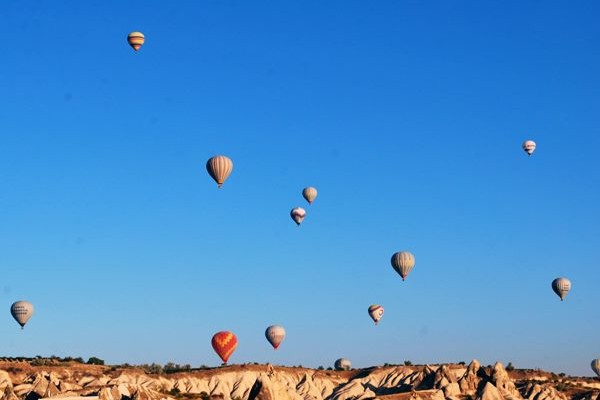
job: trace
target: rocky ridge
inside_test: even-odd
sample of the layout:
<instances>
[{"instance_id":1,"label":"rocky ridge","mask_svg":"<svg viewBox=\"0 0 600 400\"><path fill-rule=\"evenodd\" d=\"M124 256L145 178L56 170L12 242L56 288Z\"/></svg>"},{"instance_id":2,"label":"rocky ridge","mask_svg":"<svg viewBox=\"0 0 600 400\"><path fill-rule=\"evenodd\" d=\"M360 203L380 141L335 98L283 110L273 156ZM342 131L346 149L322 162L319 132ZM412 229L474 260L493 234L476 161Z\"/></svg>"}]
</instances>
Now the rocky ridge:
<instances>
[{"instance_id":1,"label":"rocky ridge","mask_svg":"<svg viewBox=\"0 0 600 400\"><path fill-rule=\"evenodd\" d=\"M468 366L453 364L417 366L389 366L347 371L331 371L255 365L242 365L163 375L150 375L139 369L132 368L88 367L33 367L26 363L0 363L0 400L35 400L53 398L64 400L88 396L92 400L191 400L195 399L252 400L364 400L369 399L404 400L600 400L600 382L589 378L559 377L550 373L516 371L509 373L500 362L486 368L474 359Z\"/></svg>"}]
</instances>

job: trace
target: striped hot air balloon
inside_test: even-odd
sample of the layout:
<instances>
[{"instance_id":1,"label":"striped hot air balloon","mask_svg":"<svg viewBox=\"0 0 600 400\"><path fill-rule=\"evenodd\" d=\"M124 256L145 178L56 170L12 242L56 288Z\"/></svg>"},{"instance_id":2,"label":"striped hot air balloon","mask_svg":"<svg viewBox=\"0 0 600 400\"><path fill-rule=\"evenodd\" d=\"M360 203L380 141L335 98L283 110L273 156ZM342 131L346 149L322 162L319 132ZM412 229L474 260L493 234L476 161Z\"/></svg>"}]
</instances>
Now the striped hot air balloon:
<instances>
[{"instance_id":1,"label":"striped hot air balloon","mask_svg":"<svg viewBox=\"0 0 600 400\"><path fill-rule=\"evenodd\" d=\"M218 155L213 157L208 160L206 164L206 168L209 174L216 182L220 188L230 175L233 169L233 163L231 159L227 157L222 155Z\"/></svg>"},{"instance_id":2,"label":"striped hot air balloon","mask_svg":"<svg viewBox=\"0 0 600 400\"><path fill-rule=\"evenodd\" d=\"M217 354L222 360L225 365L228 360L233 353L237 347L238 343L236 336L232 332L226 331L222 331L215 334L212 338L211 344L213 348Z\"/></svg>"},{"instance_id":3,"label":"striped hot air balloon","mask_svg":"<svg viewBox=\"0 0 600 400\"><path fill-rule=\"evenodd\" d=\"M415 258L413 254L409 252L405 251L401 251L396 253L392 256L391 261L392 266L397 273L401 275L403 282L415 265Z\"/></svg>"},{"instance_id":4,"label":"striped hot air balloon","mask_svg":"<svg viewBox=\"0 0 600 400\"><path fill-rule=\"evenodd\" d=\"M305 218L306 214L306 211L302 208L298 207L291 209L290 215L297 225L299 226Z\"/></svg>"},{"instance_id":5,"label":"striped hot air balloon","mask_svg":"<svg viewBox=\"0 0 600 400\"><path fill-rule=\"evenodd\" d=\"M22 329L31 317L33 315L34 309L33 305L27 301L18 301L13 303L10 310L12 315L14 319L18 322Z\"/></svg>"},{"instance_id":6,"label":"striped hot air balloon","mask_svg":"<svg viewBox=\"0 0 600 400\"><path fill-rule=\"evenodd\" d=\"M523 142L522 147L525 152L530 156L532 155L536 148L536 144L534 141L530 140L527 140Z\"/></svg>"},{"instance_id":7,"label":"striped hot air balloon","mask_svg":"<svg viewBox=\"0 0 600 400\"><path fill-rule=\"evenodd\" d=\"M384 308L380 305L371 305L368 309L368 313L375 323L377 325L379 321L382 317L384 313Z\"/></svg>"},{"instance_id":8,"label":"striped hot air balloon","mask_svg":"<svg viewBox=\"0 0 600 400\"><path fill-rule=\"evenodd\" d=\"M266 338L273 347L276 350L285 338L286 334L285 330L282 326L276 325L272 325L267 328L265 332Z\"/></svg>"},{"instance_id":9,"label":"striped hot air balloon","mask_svg":"<svg viewBox=\"0 0 600 400\"><path fill-rule=\"evenodd\" d=\"M143 33L136 31L129 33L129 34L127 38L129 45L137 52L145 42L145 37Z\"/></svg>"},{"instance_id":10,"label":"striped hot air balloon","mask_svg":"<svg viewBox=\"0 0 600 400\"><path fill-rule=\"evenodd\" d=\"M600 359L594 359L593 361L592 359L591 366L592 370L600 377Z\"/></svg>"},{"instance_id":11,"label":"striped hot air balloon","mask_svg":"<svg viewBox=\"0 0 600 400\"><path fill-rule=\"evenodd\" d=\"M551 285L554 292L560 297L560 298L562 302L570 290L572 285L569 279L561 277L562 278L557 278L553 280Z\"/></svg>"},{"instance_id":12,"label":"striped hot air balloon","mask_svg":"<svg viewBox=\"0 0 600 400\"><path fill-rule=\"evenodd\" d=\"M309 204L313 204L311 203L316 199L317 195L317 189L313 187L307 187L303 189L302 194Z\"/></svg>"}]
</instances>

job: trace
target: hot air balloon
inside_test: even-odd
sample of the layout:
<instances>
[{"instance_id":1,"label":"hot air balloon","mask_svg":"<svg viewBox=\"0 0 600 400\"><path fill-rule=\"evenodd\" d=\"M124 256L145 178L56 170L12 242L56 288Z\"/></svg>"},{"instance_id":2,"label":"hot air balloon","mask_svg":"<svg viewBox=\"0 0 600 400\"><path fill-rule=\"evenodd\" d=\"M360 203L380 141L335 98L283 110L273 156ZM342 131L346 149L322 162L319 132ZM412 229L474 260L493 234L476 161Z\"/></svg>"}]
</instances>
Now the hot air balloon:
<instances>
[{"instance_id":1,"label":"hot air balloon","mask_svg":"<svg viewBox=\"0 0 600 400\"><path fill-rule=\"evenodd\" d=\"M10 310L13 317L20 325L22 329L31 317L33 315L34 309L33 305L29 302L25 301L18 301L13 303Z\"/></svg>"},{"instance_id":2,"label":"hot air balloon","mask_svg":"<svg viewBox=\"0 0 600 400\"><path fill-rule=\"evenodd\" d=\"M301 224L304 219L306 215L306 211L302 208L298 207L293 209L292 209L290 213L291 218L295 221L298 226Z\"/></svg>"},{"instance_id":3,"label":"hot air balloon","mask_svg":"<svg viewBox=\"0 0 600 400\"><path fill-rule=\"evenodd\" d=\"M334 366L336 370L350 370L351 368L351 362L347 359L343 358L339 358L341 359L336 360Z\"/></svg>"},{"instance_id":4,"label":"hot air balloon","mask_svg":"<svg viewBox=\"0 0 600 400\"><path fill-rule=\"evenodd\" d=\"M377 325L379 321L382 317L384 313L384 308L380 305L371 305L368 309L368 313L375 323Z\"/></svg>"},{"instance_id":5,"label":"hot air balloon","mask_svg":"<svg viewBox=\"0 0 600 400\"><path fill-rule=\"evenodd\" d=\"M145 37L143 33L135 31L135 32L130 32L127 39L130 46L137 52L145 42Z\"/></svg>"},{"instance_id":6,"label":"hot air balloon","mask_svg":"<svg viewBox=\"0 0 600 400\"><path fill-rule=\"evenodd\" d=\"M592 359L591 366L592 370L600 377L600 359L594 359L593 361Z\"/></svg>"},{"instance_id":7,"label":"hot air balloon","mask_svg":"<svg viewBox=\"0 0 600 400\"><path fill-rule=\"evenodd\" d=\"M551 285L554 292L555 292L560 298L562 302L570 290L571 288L571 282L566 278L556 278L556 279L552 281L552 285Z\"/></svg>"},{"instance_id":8,"label":"hot air balloon","mask_svg":"<svg viewBox=\"0 0 600 400\"><path fill-rule=\"evenodd\" d=\"M413 254L409 252L405 251L401 251L396 253L392 256L391 261L392 266L396 271L401 276L403 281L405 280L406 276L410 273L413 268L415 264L415 258Z\"/></svg>"},{"instance_id":9,"label":"hot air balloon","mask_svg":"<svg viewBox=\"0 0 600 400\"><path fill-rule=\"evenodd\" d=\"M237 338L232 332L226 331L222 331L215 334L212 338L211 343L213 348L217 354L222 360L225 365L228 360L235 350L238 344Z\"/></svg>"},{"instance_id":10,"label":"hot air balloon","mask_svg":"<svg viewBox=\"0 0 600 400\"><path fill-rule=\"evenodd\" d=\"M302 194L303 196L308 202L310 205L316 199L317 195L317 189L313 187L308 187L303 189Z\"/></svg>"},{"instance_id":11,"label":"hot air balloon","mask_svg":"<svg viewBox=\"0 0 600 400\"><path fill-rule=\"evenodd\" d=\"M223 184L227 179L231 173L233 169L233 163L231 159L227 157L222 155L218 155L213 157L208 160L206 164L206 168L209 174L217 183L219 188L221 188Z\"/></svg>"},{"instance_id":12,"label":"hot air balloon","mask_svg":"<svg viewBox=\"0 0 600 400\"><path fill-rule=\"evenodd\" d=\"M273 325L266 328L265 335L270 344L272 345L275 350L277 349L284 339L286 334L285 329L281 326L277 325Z\"/></svg>"},{"instance_id":13,"label":"hot air balloon","mask_svg":"<svg viewBox=\"0 0 600 400\"><path fill-rule=\"evenodd\" d=\"M522 147L525 152L530 156L532 155L536 148L536 144L534 141L530 140L527 140L523 142Z\"/></svg>"}]
</instances>

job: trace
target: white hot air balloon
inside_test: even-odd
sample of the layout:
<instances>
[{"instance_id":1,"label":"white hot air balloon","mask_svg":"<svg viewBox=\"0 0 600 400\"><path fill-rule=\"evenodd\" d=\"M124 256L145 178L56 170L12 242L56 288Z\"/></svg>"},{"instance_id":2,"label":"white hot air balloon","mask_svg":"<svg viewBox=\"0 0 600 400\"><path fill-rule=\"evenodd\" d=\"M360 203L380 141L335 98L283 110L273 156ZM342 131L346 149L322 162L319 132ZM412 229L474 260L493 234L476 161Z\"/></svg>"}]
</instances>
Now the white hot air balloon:
<instances>
[{"instance_id":1,"label":"white hot air balloon","mask_svg":"<svg viewBox=\"0 0 600 400\"><path fill-rule=\"evenodd\" d=\"M570 280L566 278L557 278L553 280L551 285L554 292L555 292L560 298L562 302L570 290L572 286Z\"/></svg>"},{"instance_id":2,"label":"white hot air balloon","mask_svg":"<svg viewBox=\"0 0 600 400\"><path fill-rule=\"evenodd\" d=\"M394 254L391 259L391 264L395 271L401 276L403 281L412 270L415 264L415 258L413 254L409 252L405 251L401 251Z\"/></svg>"},{"instance_id":3,"label":"white hot air balloon","mask_svg":"<svg viewBox=\"0 0 600 400\"><path fill-rule=\"evenodd\" d=\"M290 215L297 225L299 226L305 218L306 214L306 211L302 208L298 207L291 209Z\"/></svg>"},{"instance_id":4,"label":"white hot air balloon","mask_svg":"<svg viewBox=\"0 0 600 400\"><path fill-rule=\"evenodd\" d=\"M317 189L313 187L307 187L303 189L302 194L309 204L313 204L311 203L316 199L317 195Z\"/></svg>"},{"instance_id":5,"label":"white hot air balloon","mask_svg":"<svg viewBox=\"0 0 600 400\"><path fill-rule=\"evenodd\" d=\"M600 377L600 358L598 359L596 359L592 360L591 365L592 370Z\"/></svg>"},{"instance_id":6,"label":"white hot air balloon","mask_svg":"<svg viewBox=\"0 0 600 400\"><path fill-rule=\"evenodd\" d=\"M334 366L336 370L350 370L351 368L351 362L347 359L343 358L339 358L341 359L336 360Z\"/></svg>"},{"instance_id":7,"label":"white hot air balloon","mask_svg":"<svg viewBox=\"0 0 600 400\"><path fill-rule=\"evenodd\" d=\"M384 313L384 308L380 305L371 305L368 309L368 313L375 323L377 325L379 321L382 317Z\"/></svg>"},{"instance_id":8,"label":"white hot air balloon","mask_svg":"<svg viewBox=\"0 0 600 400\"><path fill-rule=\"evenodd\" d=\"M33 305L29 302L25 301L18 301L13 303L10 310L12 315L14 319L18 322L22 329L31 317L33 315L34 309Z\"/></svg>"},{"instance_id":9,"label":"white hot air balloon","mask_svg":"<svg viewBox=\"0 0 600 400\"><path fill-rule=\"evenodd\" d=\"M286 335L285 329L281 326L277 325L273 325L266 328L265 335L270 344L272 345L275 350L277 349L284 339Z\"/></svg>"},{"instance_id":10,"label":"white hot air balloon","mask_svg":"<svg viewBox=\"0 0 600 400\"><path fill-rule=\"evenodd\" d=\"M533 154L536 148L536 144L534 141L530 140L527 140L523 142L522 147L525 152L530 156Z\"/></svg>"},{"instance_id":11,"label":"white hot air balloon","mask_svg":"<svg viewBox=\"0 0 600 400\"><path fill-rule=\"evenodd\" d=\"M227 157L222 155L218 155L213 157L208 160L206 164L206 168L209 174L217 183L219 188L221 188L223 184L227 179L231 173L233 169L233 163L231 159Z\"/></svg>"}]
</instances>

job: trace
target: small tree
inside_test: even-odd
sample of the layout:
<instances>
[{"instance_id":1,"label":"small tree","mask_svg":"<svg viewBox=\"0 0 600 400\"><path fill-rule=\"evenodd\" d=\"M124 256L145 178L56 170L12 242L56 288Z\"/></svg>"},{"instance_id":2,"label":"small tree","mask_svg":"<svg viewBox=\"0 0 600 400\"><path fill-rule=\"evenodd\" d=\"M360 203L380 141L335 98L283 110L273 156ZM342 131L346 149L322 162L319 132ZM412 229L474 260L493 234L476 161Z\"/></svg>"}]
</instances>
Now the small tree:
<instances>
[{"instance_id":1,"label":"small tree","mask_svg":"<svg viewBox=\"0 0 600 400\"><path fill-rule=\"evenodd\" d=\"M404 363L405 366L412 366L412 362L409 360L405 360Z\"/></svg>"},{"instance_id":2,"label":"small tree","mask_svg":"<svg viewBox=\"0 0 600 400\"><path fill-rule=\"evenodd\" d=\"M515 367L513 366L512 362L509 362L506 367L505 370L511 372L509 371L514 371Z\"/></svg>"},{"instance_id":3,"label":"small tree","mask_svg":"<svg viewBox=\"0 0 600 400\"><path fill-rule=\"evenodd\" d=\"M96 357L90 357L87 362L87 364L96 365L104 365L104 360L100 359Z\"/></svg>"}]
</instances>

